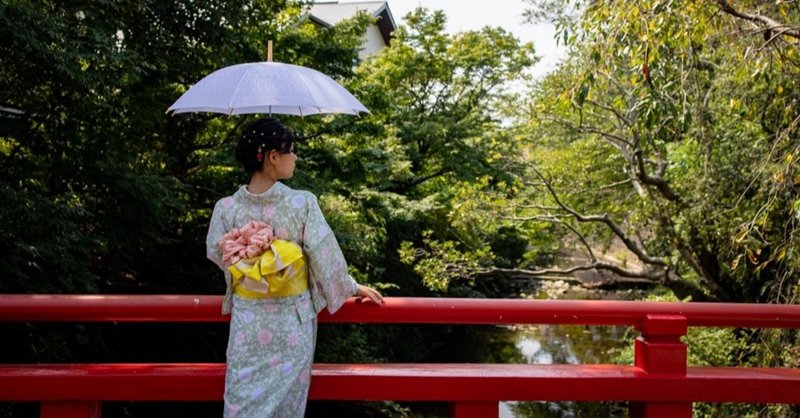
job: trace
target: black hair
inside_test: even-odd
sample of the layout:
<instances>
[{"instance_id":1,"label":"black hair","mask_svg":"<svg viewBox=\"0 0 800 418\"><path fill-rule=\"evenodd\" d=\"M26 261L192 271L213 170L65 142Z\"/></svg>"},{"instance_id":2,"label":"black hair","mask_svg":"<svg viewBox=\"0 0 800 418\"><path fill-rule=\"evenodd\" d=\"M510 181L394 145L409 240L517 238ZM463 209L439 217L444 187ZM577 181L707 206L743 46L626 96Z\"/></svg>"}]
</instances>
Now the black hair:
<instances>
[{"instance_id":1,"label":"black hair","mask_svg":"<svg viewBox=\"0 0 800 418\"><path fill-rule=\"evenodd\" d=\"M281 153L287 153L292 152L294 137L288 128L281 124L278 120L271 118L265 118L254 121L245 127L239 139L235 153L235 158L248 174L261 170L268 151L272 150L276 150Z\"/></svg>"}]
</instances>

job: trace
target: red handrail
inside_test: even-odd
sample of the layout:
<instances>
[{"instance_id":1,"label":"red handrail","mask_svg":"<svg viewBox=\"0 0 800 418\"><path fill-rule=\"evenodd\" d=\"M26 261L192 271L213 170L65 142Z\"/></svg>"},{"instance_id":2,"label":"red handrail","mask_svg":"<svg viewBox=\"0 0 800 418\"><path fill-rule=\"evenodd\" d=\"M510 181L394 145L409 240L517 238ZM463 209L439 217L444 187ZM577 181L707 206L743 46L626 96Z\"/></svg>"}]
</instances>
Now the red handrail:
<instances>
[{"instance_id":1,"label":"red handrail","mask_svg":"<svg viewBox=\"0 0 800 418\"><path fill-rule=\"evenodd\" d=\"M454 402L453 414L458 417L496 416L497 400L629 400L631 418L651 417L690 418L693 401L774 402L800 403L800 370L759 368L687 368L686 347L680 340L690 326L780 328L800 328L800 305L601 301L577 301L424 298L387 298L384 307L350 300L335 316L322 312L320 322L447 324L570 324L635 326L643 335L636 340L635 365L550 365L315 365L311 399L369 399L440 400ZM42 417L99 417L102 399L153 399L166 391L143 392L140 382L151 381L152 385L182 382L192 396L168 399L185 401L203 393L204 399L220 399L224 365L132 365L114 364L106 365L0 365L0 400L42 399ZM221 296L189 295L0 295L0 321L101 322L225 322L230 318L220 314ZM132 392L120 395L119 388L125 386ZM749 385L758 385L766 391L751 390ZM116 388L105 394L106 387Z\"/></svg>"},{"instance_id":2,"label":"red handrail","mask_svg":"<svg viewBox=\"0 0 800 418\"><path fill-rule=\"evenodd\" d=\"M383 306L351 300L333 317L323 310L319 318L321 322L352 323L433 324L572 324L640 326L645 315L680 315L686 318L689 326L710 327L800 328L800 305L666 302L491 299L437 298L387 298ZM99 322L226 322L230 317L220 315L222 298L218 296L198 295L34 295L9 294L0 296L0 321Z\"/></svg>"}]
</instances>

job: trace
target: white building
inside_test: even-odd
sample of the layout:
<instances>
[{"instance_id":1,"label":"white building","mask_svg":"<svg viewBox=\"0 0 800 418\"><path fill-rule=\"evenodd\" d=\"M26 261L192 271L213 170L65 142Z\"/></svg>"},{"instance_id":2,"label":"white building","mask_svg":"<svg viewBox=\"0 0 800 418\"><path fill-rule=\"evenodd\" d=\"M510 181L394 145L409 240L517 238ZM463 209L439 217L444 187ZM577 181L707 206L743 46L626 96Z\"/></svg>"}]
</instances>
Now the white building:
<instances>
[{"instance_id":1,"label":"white building","mask_svg":"<svg viewBox=\"0 0 800 418\"><path fill-rule=\"evenodd\" d=\"M396 28L394 20L386 1L355 2L340 3L336 0L331 1L317 1L311 6L308 18L313 22L324 27L330 27L345 19L352 17L359 11L364 11L377 19L377 23L367 28L361 50L358 58L363 59L368 55L373 54L390 44L392 33Z\"/></svg>"}]
</instances>

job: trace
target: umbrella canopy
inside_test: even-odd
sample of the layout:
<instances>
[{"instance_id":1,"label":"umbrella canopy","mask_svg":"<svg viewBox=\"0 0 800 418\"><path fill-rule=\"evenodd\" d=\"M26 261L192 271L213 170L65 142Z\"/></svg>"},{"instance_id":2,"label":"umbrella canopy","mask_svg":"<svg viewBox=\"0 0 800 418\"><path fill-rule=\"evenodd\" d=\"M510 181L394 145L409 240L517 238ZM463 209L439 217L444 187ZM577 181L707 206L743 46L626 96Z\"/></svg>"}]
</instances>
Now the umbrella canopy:
<instances>
[{"instance_id":1,"label":"umbrella canopy","mask_svg":"<svg viewBox=\"0 0 800 418\"><path fill-rule=\"evenodd\" d=\"M348 91L328 76L311 68L276 62L258 62L228 66L213 72L195 84L167 109L167 113L204 112L222 113L227 115L260 113L267 114L286 114L303 116L324 113L343 113L357 115L361 112L368 112L367 108L362 104Z\"/></svg>"}]
</instances>

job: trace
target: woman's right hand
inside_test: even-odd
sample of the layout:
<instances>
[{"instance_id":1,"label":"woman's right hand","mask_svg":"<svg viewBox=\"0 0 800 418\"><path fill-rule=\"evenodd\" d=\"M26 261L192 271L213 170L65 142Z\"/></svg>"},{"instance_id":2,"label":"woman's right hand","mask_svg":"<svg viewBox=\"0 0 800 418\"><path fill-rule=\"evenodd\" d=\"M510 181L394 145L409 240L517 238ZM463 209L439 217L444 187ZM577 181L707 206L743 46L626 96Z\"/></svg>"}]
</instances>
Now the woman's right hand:
<instances>
[{"instance_id":1,"label":"woman's right hand","mask_svg":"<svg viewBox=\"0 0 800 418\"><path fill-rule=\"evenodd\" d=\"M358 285L356 296L361 298L360 301L364 301L365 298L376 304L383 305L385 302L381 294L376 290L370 287L362 285Z\"/></svg>"}]
</instances>

